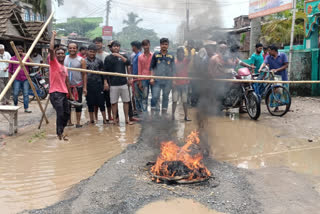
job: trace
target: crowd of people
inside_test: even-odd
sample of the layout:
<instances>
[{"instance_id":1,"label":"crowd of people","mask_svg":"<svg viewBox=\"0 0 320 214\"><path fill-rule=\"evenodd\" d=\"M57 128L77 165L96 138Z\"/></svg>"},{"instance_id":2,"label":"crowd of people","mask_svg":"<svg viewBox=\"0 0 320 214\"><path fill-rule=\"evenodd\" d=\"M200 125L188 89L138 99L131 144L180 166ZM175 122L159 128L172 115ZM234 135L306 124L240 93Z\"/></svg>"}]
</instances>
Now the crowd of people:
<instances>
[{"instance_id":1,"label":"crowd of people","mask_svg":"<svg viewBox=\"0 0 320 214\"><path fill-rule=\"evenodd\" d=\"M121 44L117 41L112 41L108 43L109 53L104 50L102 37L98 37L87 47L80 47L72 42L68 44L67 50L55 44L56 31L52 33L48 59L50 66L49 76L50 86L49 93L51 102L57 113L57 134L60 139L64 139L63 131L66 126L73 126L71 119L71 107L75 107L76 115L75 128L82 128L81 120L83 96L86 100L89 114L89 124L97 123L99 109L102 116L103 124L119 124L118 102L120 97L122 101L125 123L131 125L138 121L163 115L168 116L169 96L172 91L172 108L171 117L174 121L176 110L179 100L182 103L185 121L191 121L188 116L188 103L194 106L198 103L201 94L210 93L198 80L181 79L177 80L152 78L152 76L171 77L199 77L203 79L222 78L228 78L226 69L234 69L238 66L244 66L259 74L267 64L276 74L281 75L282 80L287 80L286 70L288 63L286 55L278 52L276 45L264 48L262 44L257 44L255 52L247 63L240 60L238 46L229 46L223 41L217 43L213 41L206 41L201 48L196 50L194 42L190 41L183 47L179 47L174 55L169 52L169 39L163 37L160 41L160 51L152 53L149 39L131 42L132 54L128 56L121 52ZM21 69L13 85L13 97L14 105L17 105L17 98L21 88L23 90L25 112L30 113L28 109L29 101L26 92L30 89L24 73ZM17 68L19 64L0 63L0 85L1 91ZM4 46L0 44L0 58L19 61L16 56L11 57L9 53L4 51ZM83 69L95 71L102 71L121 74L119 75L104 75L88 72L80 72L73 69ZM27 61L40 63L44 60L34 53ZM10 92L8 92L3 100L2 105L10 104ZM20 56L24 59L23 47L17 46ZM134 74L135 78L124 77L127 74ZM149 95L151 91L151 102L149 105ZM147 112L150 106L151 117Z\"/></svg>"}]
</instances>

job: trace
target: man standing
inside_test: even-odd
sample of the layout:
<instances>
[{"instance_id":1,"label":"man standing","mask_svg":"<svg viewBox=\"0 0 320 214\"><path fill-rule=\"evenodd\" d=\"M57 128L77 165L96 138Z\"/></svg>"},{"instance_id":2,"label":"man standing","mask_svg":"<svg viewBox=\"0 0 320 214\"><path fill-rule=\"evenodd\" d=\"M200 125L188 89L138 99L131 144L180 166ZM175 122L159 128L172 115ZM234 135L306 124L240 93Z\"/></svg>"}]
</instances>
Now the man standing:
<instances>
[{"instance_id":1,"label":"man standing","mask_svg":"<svg viewBox=\"0 0 320 214\"><path fill-rule=\"evenodd\" d=\"M103 39L100 37L96 37L93 42L94 42L97 48L96 58L100 59L104 64L105 58L109 55L107 52L103 51ZM111 115L112 111L112 109L110 99L110 89L104 91L104 97L107 109L108 116L108 120L112 121L113 119ZM95 110L96 118L97 116L98 111L98 107L96 107ZM109 86L111 84L108 82ZM107 80L109 81L109 79Z\"/></svg>"},{"instance_id":2,"label":"man standing","mask_svg":"<svg viewBox=\"0 0 320 214\"><path fill-rule=\"evenodd\" d=\"M274 45L273 44L270 48L269 54L266 58L264 62L261 66L259 70L259 74L265 66L268 66L271 72L280 77L280 80L284 81L288 81L288 77L287 70L286 70L288 67L288 59L285 53L282 53L278 52L278 47ZM284 87L288 88L288 84L283 84ZM274 111L278 111L278 107L276 107ZM270 102L272 104L273 102L273 98Z\"/></svg>"},{"instance_id":3,"label":"man standing","mask_svg":"<svg viewBox=\"0 0 320 214\"><path fill-rule=\"evenodd\" d=\"M36 51L35 50L32 54L31 59L34 63L40 64L43 63L43 59L41 55ZM39 66L33 66L32 68L32 72L38 72L39 70Z\"/></svg>"},{"instance_id":4,"label":"man standing","mask_svg":"<svg viewBox=\"0 0 320 214\"><path fill-rule=\"evenodd\" d=\"M250 63L251 65L256 67L255 70L255 74L258 74L259 72L259 70L264 61L263 52L262 53L263 47L264 46L260 43L256 44L256 52L252 54L251 58L250 59ZM257 83L253 83L253 87L257 95L260 96L262 92L261 89L260 90L262 84ZM258 79L262 79L262 75L260 75Z\"/></svg>"},{"instance_id":5,"label":"man standing","mask_svg":"<svg viewBox=\"0 0 320 214\"><path fill-rule=\"evenodd\" d=\"M143 75L150 76L151 74L150 70L150 66L153 54L153 53L150 52L150 41L148 40L143 40L142 42L142 46L144 50L144 53L139 56L138 61L138 75ZM142 93L142 110L143 112L147 112L148 110L148 101L150 85L150 80L148 79L140 78L138 82L138 85L139 89Z\"/></svg>"},{"instance_id":6,"label":"man standing","mask_svg":"<svg viewBox=\"0 0 320 214\"><path fill-rule=\"evenodd\" d=\"M29 83L23 69L21 68L16 78L14 81L13 86L13 95L14 105L17 106L18 104L18 98L21 87L23 90L23 97L25 113L32 113L32 111L28 110L29 106ZM16 72L16 70L19 66L19 64L14 64L10 63L9 66L9 73L11 74L9 77ZM19 55L22 60L25 56L24 51L22 46L16 46ZM17 56L13 56L10 60L15 61L19 61ZM29 71L29 67L25 66L27 71ZM32 61L29 59L27 59L27 63L28 62Z\"/></svg>"},{"instance_id":7,"label":"man standing","mask_svg":"<svg viewBox=\"0 0 320 214\"><path fill-rule=\"evenodd\" d=\"M255 53L253 53L250 59L250 64L253 66L255 66L255 74L258 74L259 72L259 70L264 61L262 50L263 50L263 45L261 43L257 43L259 44L256 44L256 49Z\"/></svg>"},{"instance_id":8,"label":"man standing","mask_svg":"<svg viewBox=\"0 0 320 214\"><path fill-rule=\"evenodd\" d=\"M267 65L269 66L270 71L276 74L277 75L281 76L282 81L288 81L288 77L287 70L286 70L288 67L288 59L285 53L282 53L278 52L278 47L274 45L272 45L271 47L270 45L270 50L269 54L266 58L264 62L261 66L259 70L259 74L263 68Z\"/></svg>"},{"instance_id":9,"label":"man standing","mask_svg":"<svg viewBox=\"0 0 320 214\"><path fill-rule=\"evenodd\" d=\"M131 43L133 53L135 53L135 54L132 60L132 74L134 75L138 75L138 59L141 54L141 42L137 41L135 41ZM142 111L142 92L139 87L139 82L137 78L135 78L133 82L135 106L138 113L141 113Z\"/></svg>"},{"instance_id":10,"label":"man standing","mask_svg":"<svg viewBox=\"0 0 320 214\"><path fill-rule=\"evenodd\" d=\"M88 73L87 81L87 85L88 93L86 98L89 112L90 121L91 125L95 123L94 118L94 108L95 106L99 107L103 117L103 124L107 124L105 108L104 101L104 90L108 90L109 86L107 81L107 77L102 75L96 74ZM103 69L103 63L100 59L96 58L96 46L97 45L93 44L89 46L87 56L86 62L88 71L89 70L102 71Z\"/></svg>"},{"instance_id":11,"label":"man standing","mask_svg":"<svg viewBox=\"0 0 320 214\"><path fill-rule=\"evenodd\" d=\"M68 73L70 83L71 91L74 97L76 102L82 103L82 95L87 95L87 73L69 70ZM65 57L64 64L64 66L74 68L79 68L86 69L86 63L84 59L77 55L78 49L78 47L76 43L70 43L68 46L69 55ZM77 106L76 108L75 106L76 112L76 119L77 121L76 128L81 128L80 122L81 118L82 106ZM70 126L74 125L71 122L71 117L68 125Z\"/></svg>"},{"instance_id":12,"label":"man standing","mask_svg":"<svg viewBox=\"0 0 320 214\"><path fill-rule=\"evenodd\" d=\"M175 120L175 113L177 105L177 103L179 99L180 98L183 104L184 113L185 115L184 120L187 121L191 121L188 117L187 106L188 92L188 88L189 80L174 80L173 83L173 93L172 97L173 101L172 110L172 120ZM188 69L190 61L190 59L185 58L185 52L182 46L177 51L177 60L175 61L176 69L176 77L188 77Z\"/></svg>"},{"instance_id":13,"label":"man standing","mask_svg":"<svg viewBox=\"0 0 320 214\"><path fill-rule=\"evenodd\" d=\"M8 71L9 63L1 62L0 63L0 93L1 93L7 84L9 79L9 75ZM3 60L10 60L11 56L8 52L5 51L5 49L4 45L0 44L0 59ZM9 103L10 97L10 88L3 98L2 103L2 105L10 105L10 101Z\"/></svg>"},{"instance_id":14,"label":"man standing","mask_svg":"<svg viewBox=\"0 0 320 214\"><path fill-rule=\"evenodd\" d=\"M49 75L50 87L49 91L50 95L50 101L56 111L56 132L59 140L68 140L64 134L64 130L70 117L70 110L67 97L68 92L70 95L70 99L72 100L74 99L69 86L68 72L64 65L65 55L65 50L61 48L54 49L54 43L56 35L56 31L53 31L49 49L50 55L50 68Z\"/></svg>"},{"instance_id":15,"label":"man standing","mask_svg":"<svg viewBox=\"0 0 320 214\"><path fill-rule=\"evenodd\" d=\"M132 125L133 124L129 119L129 114L128 116L129 108L130 97L128 89L128 81L126 77L110 76L110 99L112 106L112 111L115 118L118 113L118 103L119 97L121 97L123 104L125 119L126 124ZM105 71L117 73L126 74L126 69L130 64L130 60L124 55L119 54L121 44L117 41L113 41L110 45L112 54L105 58L104 67ZM119 121L119 119L114 119L117 124Z\"/></svg>"},{"instance_id":16,"label":"man standing","mask_svg":"<svg viewBox=\"0 0 320 214\"><path fill-rule=\"evenodd\" d=\"M175 59L172 54L168 53L169 43L169 39L163 37L160 41L160 46L161 50L153 55L150 67L152 77L153 76L167 76L172 77L175 73ZM159 113L160 109L157 108L157 104L159 100L161 91L162 89L162 114L166 114L168 106L169 99L169 95L172 87L172 80L164 80L156 79L158 80L151 79L150 82L153 88L152 91L152 95L151 108L153 113Z\"/></svg>"},{"instance_id":17,"label":"man standing","mask_svg":"<svg viewBox=\"0 0 320 214\"><path fill-rule=\"evenodd\" d=\"M87 48L83 46L83 47L80 48L78 53L78 57L79 56L84 59L87 57Z\"/></svg>"}]
</instances>

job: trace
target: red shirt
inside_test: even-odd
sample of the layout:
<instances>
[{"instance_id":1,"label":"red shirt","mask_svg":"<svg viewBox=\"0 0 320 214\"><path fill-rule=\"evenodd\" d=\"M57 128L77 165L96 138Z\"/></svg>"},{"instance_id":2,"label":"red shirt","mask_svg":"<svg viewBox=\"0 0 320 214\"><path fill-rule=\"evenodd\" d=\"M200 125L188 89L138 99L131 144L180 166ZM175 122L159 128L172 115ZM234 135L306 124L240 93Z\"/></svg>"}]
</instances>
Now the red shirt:
<instances>
[{"instance_id":1,"label":"red shirt","mask_svg":"<svg viewBox=\"0 0 320 214\"><path fill-rule=\"evenodd\" d=\"M150 53L149 56L147 56L143 53L139 56L138 61L138 75L145 75L149 76L151 75L150 66L153 55L153 53ZM145 80L145 78L140 78L142 79L138 79L141 80Z\"/></svg>"},{"instance_id":2,"label":"red shirt","mask_svg":"<svg viewBox=\"0 0 320 214\"><path fill-rule=\"evenodd\" d=\"M56 57L54 60L50 60L50 65L49 76L50 86L49 93L59 92L62 93L68 93L68 90L65 82L68 75L68 72L65 66L60 64L57 60Z\"/></svg>"},{"instance_id":3,"label":"red shirt","mask_svg":"<svg viewBox=\"0 0 320 214\"><path fill-rule=\"evenodd\" d=\"M175 63L176 69L176 77L188 77L188 71L190 60L189 60L185 58L183 61L180 61L176 59ZM184 85L189 84L190 81L188 80L176 80L174 81L175 85Z\"/></svg>"},{"instance_id":4,"label":"red shirt","mask_svg":"<svg viewBox=\"0 0 320 214\"><path fill-rule=\"evenodd\" d=\"M86 56L82 55L81 52L78 52L78 54L76 54L84 59L86 59Z\"/></svg>"}]
</instances>

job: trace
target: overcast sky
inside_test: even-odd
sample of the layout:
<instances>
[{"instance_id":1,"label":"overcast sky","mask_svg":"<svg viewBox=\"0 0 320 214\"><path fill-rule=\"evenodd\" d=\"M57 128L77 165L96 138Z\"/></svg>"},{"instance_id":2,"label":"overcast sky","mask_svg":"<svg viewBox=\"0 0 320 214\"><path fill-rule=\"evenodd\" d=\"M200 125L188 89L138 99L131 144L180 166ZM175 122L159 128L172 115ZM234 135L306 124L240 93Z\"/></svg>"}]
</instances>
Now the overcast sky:
<instances>
[{"instance_id":1,"label":"overcast sky","mask_svg":"<svg viewBox=\"0 0 320 214\"><path fill-rule=\"evenodd\" d=\"M126 18L126 14L130 12L138 13L143 20L139 26L141 27L154 29L160 36L175 36L177 27L185 18L185 9L186 7L185 2L188 0L132 0L128 1L124 0L112 0L110 18L110 23L116 32L120 32L123 26L122 22ZM242 15L247 15L248 13L249 0L189 0L191 9L190 12L191 16L198 13L203 8L210 8L209 4L214 4L220 9L220 16L223 20L221 26L230 28L233 27L233 18ZM58 7L55 2L56 17L57 21L61 22L66 20L66 18L74 16L79 17L106 17L106 0L86 1L88 0L65 0L64 6Z\"/></svg>"}]
</instances>

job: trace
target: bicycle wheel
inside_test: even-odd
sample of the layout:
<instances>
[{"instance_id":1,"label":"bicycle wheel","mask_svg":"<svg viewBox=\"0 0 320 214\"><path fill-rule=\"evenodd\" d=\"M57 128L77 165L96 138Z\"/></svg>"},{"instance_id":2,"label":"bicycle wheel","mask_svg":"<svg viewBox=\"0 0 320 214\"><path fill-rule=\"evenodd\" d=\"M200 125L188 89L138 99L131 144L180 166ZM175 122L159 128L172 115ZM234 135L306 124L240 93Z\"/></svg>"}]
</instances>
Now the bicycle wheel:
<instances>
[{"instance_id":1,"label":"bicycle wheel","mask_svg":"<svg viewBox=\"0 0 320 214\"><path fill-rule=\"evenodd\" d=\"M266 102L267 108L269 112L272 116L276 116L281 117L285 115L290 109L291 103L291 98L290 94L286 88L282 86L275 86L271 88L270 88L267 94L266 98Z\"/></svg>"},{"instance_id":2,"label":"bicycle wheel","mask_svg":"<svg viewBox=\"0 0 320 214\"><path fill-rule=\"evenodd\" d=\"M259 118L261 112L261 108L258 96L256 94L254 91L250 91L247 96L247 99L245 99L246 103L247 112L251 119L256 120Z\"/></svg>"}]
</instances>

